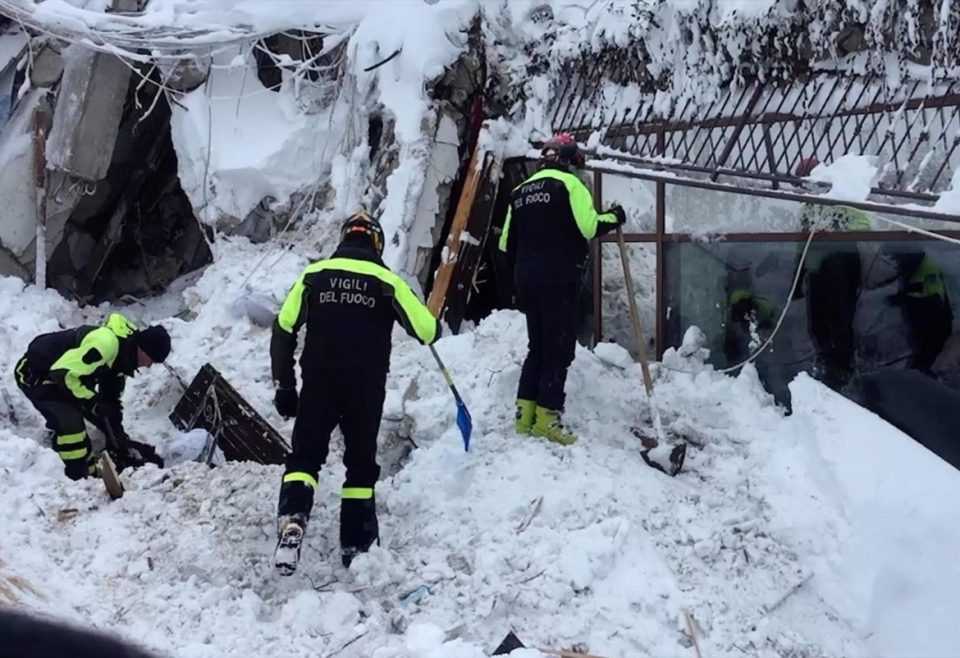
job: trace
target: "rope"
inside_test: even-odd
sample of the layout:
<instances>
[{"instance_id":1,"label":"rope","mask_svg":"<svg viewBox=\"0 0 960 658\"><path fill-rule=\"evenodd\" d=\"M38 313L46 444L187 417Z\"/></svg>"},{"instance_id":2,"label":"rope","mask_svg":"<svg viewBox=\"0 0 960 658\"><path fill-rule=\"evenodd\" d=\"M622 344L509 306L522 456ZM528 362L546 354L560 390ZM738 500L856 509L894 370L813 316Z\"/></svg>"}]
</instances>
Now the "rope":
<instances>
[{"instance_id":1,"label":"rope","mask_svg":"<svg viewBox=\"0 0 960 658\"><path fill-rule=\"evenodd\" d=\"M796 270L788 298L773 330L761 346L745 360L735 365L715 371L719 373L726 374L737 370L757 359L767 348L772 342L781 327L787 313L792 302L803 271L803 266L811 243L815 233L815 229L811 228ZM910 232L920 234L944 242L960 245L960 239L954 238L874 214L869 212L865 212L869 217L904 229ZM677 368L660 363L659 366L669 371L687 374L698 374L694 372Z\"/></svg>"},{"instance_id":2,"label":"rope","mask_svg":"<svg viewBox=\"0 0 960 658\"><path fill-rule=\"evenodd\" d=\"M812 228L807 239L795 272L793 282L783 309L773 330L762 345L746 359L735 365L715 371L722 374L726 374L737 370L757 359L767 348L771 343L780 329L792 302L802 274L804 265L810 245L817 230ZM672 367L660 362L659 366L669 371L694 375L699 373Z\"/></svg>"}]
</instances>

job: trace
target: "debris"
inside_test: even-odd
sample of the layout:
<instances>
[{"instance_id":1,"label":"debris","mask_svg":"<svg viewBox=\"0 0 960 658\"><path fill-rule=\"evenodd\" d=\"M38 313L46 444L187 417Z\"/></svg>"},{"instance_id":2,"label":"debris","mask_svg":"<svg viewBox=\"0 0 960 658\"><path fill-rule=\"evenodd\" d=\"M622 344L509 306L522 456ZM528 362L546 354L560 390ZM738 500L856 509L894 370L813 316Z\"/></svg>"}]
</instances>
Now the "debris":
<instances>
[{"instance_id":1,"label":"debris","mask_svg":"<svg viewBox=\"0 0 960 658\"><path fill-rule=\"evenodd\" d=\"M209 362L201 368L170 415L170 419L177 428L184 432L199 428L206 429L210 433L228 461L252 461L264 464L284 464L288 448L278 432L257 413Z\"/></svg>"},{"instance_id":2,"label":"debris","mask_svg":"<svg viewBox=\"0 0 960 658\"><path fill-rule=\"evenodd\" d=\"M517 534L522 533L530 524L540 511L543 501L543 496L539 496L531 502L529 511L526 516L516 529Z\"/></svg>"},{"instance_id":3,"label":"debris","mask_svg":"<svg viewBox=\"0 0 960 658\"><path fill-rule=\"evenodd\" d=\"M112 500L116 500L123 497L124 493L124 488L120 481L113 461L108 452L105 450L101 453L99 462L100 474L106 489Z\"/></svg>"}]
</instances>

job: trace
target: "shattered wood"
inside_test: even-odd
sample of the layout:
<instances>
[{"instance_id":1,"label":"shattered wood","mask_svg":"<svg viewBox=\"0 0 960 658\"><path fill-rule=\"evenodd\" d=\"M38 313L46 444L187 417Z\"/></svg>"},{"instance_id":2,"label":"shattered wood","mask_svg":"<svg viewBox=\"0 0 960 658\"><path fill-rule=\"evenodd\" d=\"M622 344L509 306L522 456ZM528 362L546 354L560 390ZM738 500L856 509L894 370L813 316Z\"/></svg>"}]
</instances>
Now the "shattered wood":
<instances>
[{"instance_id":1,"label":"shattered wood","mask_svg":"<svg viewBox=\"0 0 960 658\"><path fill-rule=\"evenodd\" d=\"M177 428L184 432L200 427L218 438L218 445L228 461L252 461L263 464L284 464L288 449L281 436L240 395L212 365L206 363L197 374L171 414L170 419Z\"/></svg>"},{"instance_id":2,"label":"shattered wood","mask_svg":"<svg viewBox=\"0 0 960 658\"><path fill-rule=\"evenodd\" d=\"M446 321L454 332L458 331L466 310L467 302L475 280L492 221L503 162L501 155L479 148L473 153L467 172L467 178L457 204L456 213L445 244L443 257L437 272L428 302L428 307L435 316Z\"/></svg>"}]
</instances>

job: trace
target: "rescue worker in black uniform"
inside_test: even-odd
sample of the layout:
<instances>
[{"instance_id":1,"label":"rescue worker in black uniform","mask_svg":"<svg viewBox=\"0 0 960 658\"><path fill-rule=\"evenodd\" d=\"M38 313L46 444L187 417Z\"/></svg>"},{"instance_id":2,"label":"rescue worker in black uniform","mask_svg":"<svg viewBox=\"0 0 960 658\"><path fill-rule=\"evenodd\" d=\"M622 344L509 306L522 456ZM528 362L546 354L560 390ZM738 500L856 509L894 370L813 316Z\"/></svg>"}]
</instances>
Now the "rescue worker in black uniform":
<instances>
[{"instance_id":1,"label":"rescue worker in black uniform","mask_svg":"<svg viewBox=\"0 0 960 658\"><path fill-rule=\"evenodd\" d=\"M15 374L17 384L38 411L45 417L47 427L54 433L53 447L65 464L65 475L75 480L99 474L84 421L89 421L107 436L107 446L118 468L143 465L147 460L162 467L163 463L150 445L131 440L123 428L123 408L121 399L127 377L135 374L136 369L164 361L170 353L170 338L163 326L155 325L138 331L130 321L121 314L113 313L103 327L84 326L39 336L32 340L25 355L16 363Z\"/></svg>"},{"instance_id":2,"label":"rescue worker in black uniform","mask_svg":"<svg viewBox=\"0 0 960 658\"><path fill-rule=\"evenodd\" d=\"M898 293L887 298L886 303L900 308L909 331L913 357L911 367L929 374L934 363L952 333L953 325L953 312L943 271L937 263L923 253L898 253L893 256L896 263L900 280L900 289Z\"/></svg>"},{"instance_id":3,"label":"rescue worker in black uniform","mask_svg":"<svg viewBox=\"0 0 960 658\"><path fill-rule=\"evenodd\" d=\"M528 334L528 353L522 368L516 403L516 429L518 433L540 437L565 445L573 444L577 438L563 427L561 418L565 403L564 388L568 369L574 358L577 333L580 286L589 240L622 225L626 218L623 209L616 205L603 215L596 212L590 190L573 172L575 167L583 167L584 159L574 139L569 134L558 134L543 145L539 171L513 190L499 245L515 261L514 280L519 309L525 314Z\"/></svg>"},{"instance_id":4,"label":"rescue worker in black uniform","mask_svg":"<svg viewBox=\"0 0 960 658\"><path fill-rule=\"evenodd\" d=\"M818 242L814 240L807 252L805 286L807 305L809 333L817 349L814 367L815 377L834 390L841 390L854 378L857 337L855 331L855 317L862 284L861 254L857 242ZM868 231L871 227L869 217L861 211L850 207L804 204L800 215L801 229L806 230L814 228L820 231ZM802 159L795 172L798 177L807 177L820 162L814 157Z\"/></svg>"},{"instance_id":5,"label":"rescue worker in black uniform","mask_svg":"<svg viewBox=\"0 0 960 658\"><path fill-rule=\"evenodd\" d=\"M441 336L440 324L409 286L383 264L384 233L378 223L362 211L351 216L342 227L341 243L331 258L310 264L292 287L275 321L270 348L273 378L276 384L275 407L282 417L296 417L291 450L280 490L278 510L279 537L274 562L280 575L291 575L296 570L300 547L313 504L318 474L327 457L331 432L338 424L344 437L346 475L341 494L340 539L343 566L348 567L353 558L379 539L374 490L380 471L375 457L391 351L391 337L394 320L400 323L413 338L430 345ZM297 332L307 327L301 360L302 389L298 397L294 367Z\"/></svg>"}]
</instances>

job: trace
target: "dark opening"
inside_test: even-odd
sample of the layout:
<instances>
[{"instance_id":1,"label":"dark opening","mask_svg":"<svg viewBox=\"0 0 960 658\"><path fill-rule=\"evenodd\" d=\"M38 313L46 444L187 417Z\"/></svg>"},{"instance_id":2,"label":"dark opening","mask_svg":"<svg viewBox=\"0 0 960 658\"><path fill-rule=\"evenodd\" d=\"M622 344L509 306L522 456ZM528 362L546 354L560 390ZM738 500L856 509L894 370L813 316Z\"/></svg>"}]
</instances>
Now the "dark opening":
<instances>
[{"instance_id":1,"label":"dark opening","mask_svg":"<svg viewBox=\"0 0 960 658\"><path fill-rule=\"evenodd\" d=\"M499 250L498 246L512 190L534 172L534 163L522 158L518 158L505 161L490 227L472 289L468 296L464 319L477 323L496 309L514 308L513 265L504 253Z\"/></svg>"},{"instance_id":2,"label":"dark opening","mask_svg":"<svg viewBox=\"0 0 960 658\"><path fill-rule=\"evenodd\" d=\"M130 94L125 108L110 166L104 180L91 187L93 193L82 199L68 220L63 239L51 255L48 266L48 283L62 293L90 303L114 300L127 294L136 296L162 292L175 278L202 266L212 260L207 243L186 196L179 183L177 160L170 133L171 109L162 97L147 117L143 117L154 98L144 98L142 89L139 109Z\"/></svg>"}]
</instances>

